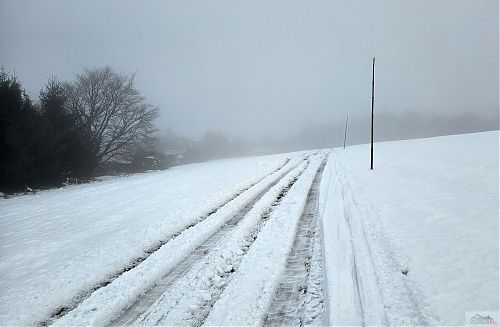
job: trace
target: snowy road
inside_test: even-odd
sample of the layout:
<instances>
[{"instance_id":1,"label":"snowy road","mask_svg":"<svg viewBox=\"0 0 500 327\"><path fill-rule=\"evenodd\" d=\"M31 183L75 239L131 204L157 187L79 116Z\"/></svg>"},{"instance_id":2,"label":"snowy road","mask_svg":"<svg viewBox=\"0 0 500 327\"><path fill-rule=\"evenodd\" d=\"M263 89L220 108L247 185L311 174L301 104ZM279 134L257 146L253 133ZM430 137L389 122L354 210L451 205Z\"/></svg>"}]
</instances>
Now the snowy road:
<instances>
[{"instance_id":1,"label":"snowy road","mask_svg":"<svg viewBox=\"0 0 500 327\"><path fill-rule=\"evenodd\" d=\"M292 249L289 255L285 271L279 286L264 321L264 325L283 326L294 326L307 324L318 325L325 324L322 320L323 306L323 284L322 271L323 267L321 251L321 236L318 221L319 187L326 160L321 166L317 173L307 197L307 202L300 219Z\"/></svg>"},{"instance_id":2,"label":"snowy road","mask_svg":"<svg viewBox=\"0 0 500 327\"><path fill-rule=\"evenodd\" d=\"M193 279L186 278L185 276L189 275L194 278L198 277L194 272L198 272L203 266L214 265L210 260L209 256L213 257L214 250L217 246L219 242L228 242L228 236L238 225L246 215L248 215L255 206L260 205L261 219L258 223L262 224L265 220L267 213L261 202L265 194L270 192L273 187L279 183L274 189L282 192L286 192L286 188L295 181L291 177L295 178L300 171L293 171L289 177L283 177L280 181L276 181L264 191L257 196L240 211L235 215L219 230L191 253L187 257L182 263L177 266L169 273L156 282L154 287L141 297L129 308L113 321L113 325L121 326L135 323L140 319L142 323L146 323L145 319L152 319L145 314L147 310L150 312L156 309L160 305L156 303L154 308L151 308L155 301L159 300L164 294L168 296L175 293L175 287L182 288L193 282ZM243 254L251 244L251 239L241 250ZM158 321L148 321L147 324L158 324ZM225 271L226 277L228 272L234 271L234 267L228 271ZM162 310L163 315L167 314ZM269 206L269 202L264 204ZM196 265L197 268L193 270Z\"/></svg>"},{"instance_id":3,"label":"snowy road","mask_svg":"<svg viewBox=\"0 0 500 327\"><path fill-rule=\"evenodd\" d=\"M132 263L108 279L99 283L90 290L81 293L67 305L58 310L47 320L42 322L41 325L46 325L50 323L65 323L70 317L77 316L81 312L88 317L87 307L99 307L99 309L90 309L96 319L102 319L92 322L102 324L107 323L115 314L133 303L136 304L131 311L145 305L146 299L150 298L161 290L162 285L168 285L168 280L174 276L183 274L187 266L203 253L203 248L214 244L238 222L242 214L255 200L260 194L266 192L280 177L294 166L296 162L287 160L285 164L268 176L244 190L235 194L232 198L222 205L213 209L205 216L200 218L183 230L173 235L167 240L160 241L146 250L144 256L134 259ZM105 304L117 295L129 299L109 306ZM144 300L135 303L135 298L144 298ZM162 276L165 272L169 275Z\"/></svg>"},{"instance_id":4,"label":"snowy road","mask_svg":"<svg viewBox=\"0 0 500 327\"><path fill-rule=\"evenodd\" d=\"M304 216L307 226L299 226L298 240L304 237L303 230L314 226L316 216L314 211L317 206L317 191L324 161L325 153L290 159L281 167L271 174L239 194L207 216L153 249L146 257L142 258L109 281L96 287L87 296L81 296L62 308L41 324L66 325L122 325L126 324L159 325L184 324L189 325L201 325L209 315L217 311L212 309L231 282L241 263L256 258L245 254L253 247L255 242L274 246L283 253L282 258L286 259L295 231L294 226L297 222L290 224L291 230L283 235L288 236L288 243L274 242L271 235L266 236L265 227L288 217L283 215L283 211L291 213L296 217ZM307 198L308 213L302 214L307 193L312 183L314 191ZM245 283L247 288L255 285ZM280 280L275 278L275 285ZM302 196L303 200L297 202Z\"/></svg>"}]
</instances>

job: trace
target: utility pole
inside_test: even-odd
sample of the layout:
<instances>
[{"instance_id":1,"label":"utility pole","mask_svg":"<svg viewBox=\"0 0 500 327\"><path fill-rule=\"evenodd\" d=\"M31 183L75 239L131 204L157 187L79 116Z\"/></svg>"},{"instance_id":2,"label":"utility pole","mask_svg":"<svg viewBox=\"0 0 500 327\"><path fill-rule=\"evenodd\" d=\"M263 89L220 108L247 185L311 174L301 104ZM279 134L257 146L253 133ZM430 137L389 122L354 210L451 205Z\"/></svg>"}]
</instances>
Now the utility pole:
<instances>
[{"instance_id":1,"label":"utility pole","mask_svg":"<svg viewBox=\"0 0 500 327\"><path fill-rule=\"evenodd\" d=\"M340 122L339 128L339 132L338 147L340 148L342 145L342 135L343 137L342 128L343 124L341 123Z\"/></svg>"},{"instance_id":2,"label":"utility pole","mask_svg":"<svg viewBox=\"0 0 500 327\"><path fill-rule=\"evenodd\" d=\"M344 139L343 148L345 149L346 142L346 138L348 123L348 114L346 117L345 130L344 135Z\"/></svg>"},{"instance_id":3,"label":"utility pole","mask_svg":"<svg viewBox=\"0 0 500 327\"><path fill-rule=\"evenodd\" d=\"M372 92L371 113L371 164L370 169L373 170L373 155L374 151L373 147L374 135L373 129L374 131L374 96L375 76L375 57L373 57L372 70Z\"/></svg>"}]
</instances>

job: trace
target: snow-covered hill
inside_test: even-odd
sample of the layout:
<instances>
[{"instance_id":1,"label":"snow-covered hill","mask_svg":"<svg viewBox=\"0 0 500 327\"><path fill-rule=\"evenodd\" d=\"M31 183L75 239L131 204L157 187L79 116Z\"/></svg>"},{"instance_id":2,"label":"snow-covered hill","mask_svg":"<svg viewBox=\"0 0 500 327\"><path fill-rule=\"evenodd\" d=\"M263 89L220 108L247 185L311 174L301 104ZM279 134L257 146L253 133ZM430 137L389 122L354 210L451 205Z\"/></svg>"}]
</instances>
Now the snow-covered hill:
<instances>
[{"instance_id":1,"label":"snow-covered hill","mask_svg":"<svg viewBox=\"0 0 500 327\"><path fill-rule=\"evenodd\" d=\"M498 311L498 226L498 132L480 133L413 140L377 143L375 147L375 171L369 171L369 145L361 145L347 148L225 160L179 167L165 171L112 179L0 200L0 325L53 324L61 325L138 323L143 324L260 324L264 323L297 324L376 324L390 325L413 324L463 324L466 310Z\"/></svg>"}]
</instances>

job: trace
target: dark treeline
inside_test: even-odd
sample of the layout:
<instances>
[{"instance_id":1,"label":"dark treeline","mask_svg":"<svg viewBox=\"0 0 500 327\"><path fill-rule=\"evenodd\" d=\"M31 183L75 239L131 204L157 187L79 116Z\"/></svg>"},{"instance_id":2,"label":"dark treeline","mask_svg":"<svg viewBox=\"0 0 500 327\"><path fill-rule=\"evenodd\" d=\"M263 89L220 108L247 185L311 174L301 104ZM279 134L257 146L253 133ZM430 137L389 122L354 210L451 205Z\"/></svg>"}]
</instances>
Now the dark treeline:
<instances>
[{"instance_id":1,"label":"dark treeline","mask_svg":"<svg viewBox=\"0 0 500 327\"><path fill-rule=\"evenodd\" d=\"M62 82L52 77L40 92L38 102L34 103L26 93L19 80L2 70L0 74L0 183L2 191L15 191L30 187L52 186L71 181L86 180L100 173L104 173L109 167L121 162L136 163L137 170L141 170L147 160L151 158L153 153L153 123L158 115L158 109L148 103L134 86L134 76L121 74L108 67L92 69L86 69L71 82Z\"/></svg>"},{"instance_id":2,"label":"dark treeline","mask_svg":"<svg viewBox=\"0 0 500 327\"><path fill-rule=\"evenodd\" d=\"M71 82L63 82L51 77L40 92L35 103L24 90L19 80L4 71L0 70L0 191L9 192L31 188L46 187L88 180L100 174L133 173L154 169L162 169L176 164L197 162L228 157L285 152L319 148L338 147L342 145L344 133L344 120L335 124L313 125L297 130L294 135L282 139L268 137L258 140L247 141L241 138L231 138L221 132L210 131L195 139L180 136L168 131L160 135L155 134L154 122L158 115L158 109L147 102L134 85L134 75L121 74L108 67L86 69ZM494 130L498 130L498 111L490 117L467 114L446 115L415 112L379 113L375 115L375 141L385 141ZM350 117L346 145L369 143L370 120L366 117Z\"/></svg>"}]
</instances>

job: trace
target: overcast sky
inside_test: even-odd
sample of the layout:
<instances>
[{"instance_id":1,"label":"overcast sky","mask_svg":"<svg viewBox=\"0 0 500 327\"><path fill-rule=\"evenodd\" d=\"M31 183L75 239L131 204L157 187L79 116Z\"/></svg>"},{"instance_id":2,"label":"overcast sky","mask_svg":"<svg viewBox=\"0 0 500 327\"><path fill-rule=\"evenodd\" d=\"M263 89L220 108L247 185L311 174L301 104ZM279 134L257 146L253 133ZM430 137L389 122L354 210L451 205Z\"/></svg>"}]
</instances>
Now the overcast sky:
<instances>
[{"instance_id":1,"label":"overcast sky","mask_svg":"<svg viewBox=\"0 0 500 327\"><path fill-rule=\"evenodd\" d=\"M381 112L402 112L407 110L452 114L468 112L498 118L498 0L338 1L234 1L136 1L0 0L0 63L10 72L15 72L34 99L50 75L69 81L85 67L109 65L124 73L137 72L137 86L152 103L160 107L162 115L159 125L193 137L208 129L220 129L234 135L285 135L306 125L335 123L347 113L351 115L368 115L370 111L371 58L376 55L376 111Z\"/></svg>"}]
</instances>

